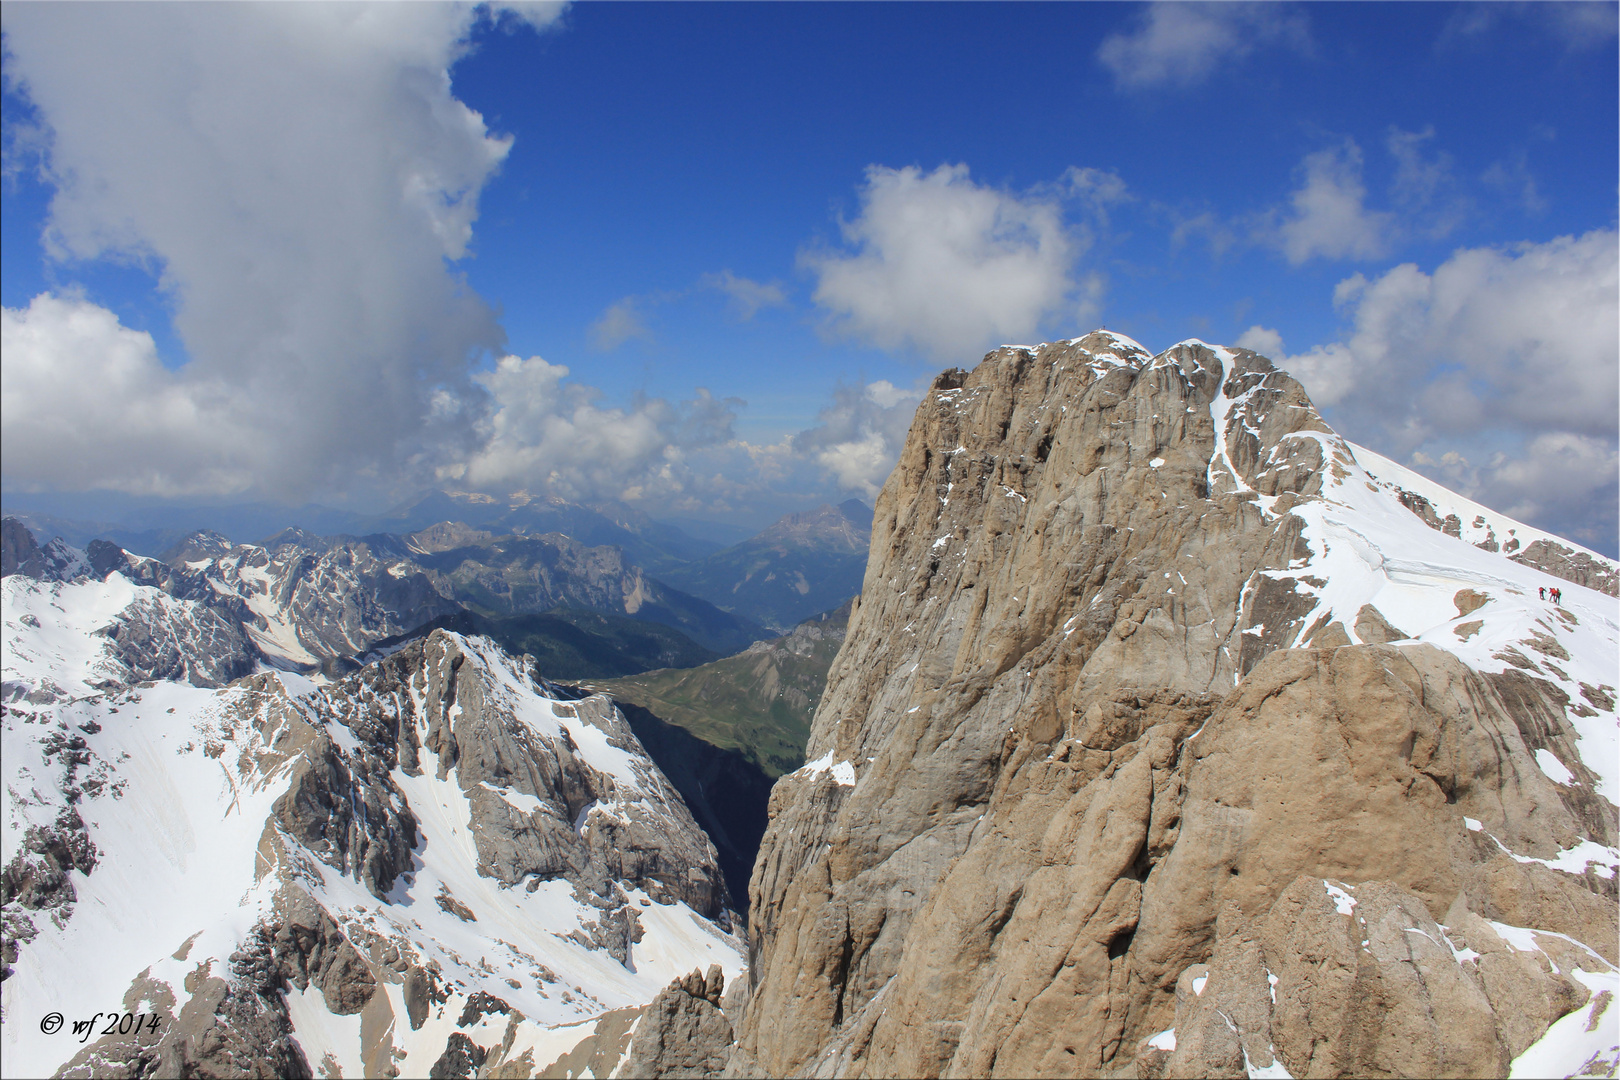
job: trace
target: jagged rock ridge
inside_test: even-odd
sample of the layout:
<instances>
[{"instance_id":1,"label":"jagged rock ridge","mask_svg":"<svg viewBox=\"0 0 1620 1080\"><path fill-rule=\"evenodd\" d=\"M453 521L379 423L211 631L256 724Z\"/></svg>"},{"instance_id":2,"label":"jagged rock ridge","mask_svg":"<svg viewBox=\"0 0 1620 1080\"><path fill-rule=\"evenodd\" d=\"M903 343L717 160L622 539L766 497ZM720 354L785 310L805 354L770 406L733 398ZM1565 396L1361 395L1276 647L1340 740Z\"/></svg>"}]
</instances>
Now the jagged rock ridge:
<instances>
[{"instance_id":1,"label":"jagged rock ridge","mask_svg":"<svg viewBox=\"0 0 1620 1080\"><path fill-rule=\"evenodd\" d=\"M195 605L179 607L140 592L131 595L134 606L117 617L122 626L94 628L119 641L120 662L133 674L122 682L188 673L198 685L220 685L262 663L279 669L339 676L374 647L465 614L463 604L510 614L542 612L562 606L617 614L675 629L674 652L687 637L723 653L744 647L763 634L752 624L656 582L612 547L587 547L563 535L495 537L449 522L409 536L319 537L291 528L261 545L235 544L215 532L194 532L160 560L132 554L105 540L92 540L83 553L56 538L42 548L18 519L7 518L1 547L5 579L19 577L101 596L80 606L102 611L106 598L131 583Z\"/></svg>"},{"instance_id":2,"label":"jagged rock ridge","mask_svg":"<svg viewBox=\"0 0 1620 1080\"><path fill-rule=\"evenodd\" d=\"M258 673L221 690L161 681L39 704L14 700L5 706L6 811L4 1035L8 1072L72 1075L462 1075L461 1066L542 1068L590 1038L598 1065L610 1069L625 1051L632 1014L680 972L715 964L734 976L742 967L714 849L608 699L565 693L488 641L438 631L325 688L290 673ZM10 1019L47 1000L66 1014L89 1016L110 1002L161 1016L157 1029L70 1045ZM17 588L8 578L6 620L15 621Z\"/></svg>"},{"instance_id":3,"label":"jagged rock ridge","mask_svg":"<svg viewBox=\"0 0 1620 1080\"><path fill-rule=\"evenodd\" d=\"M992 353L974 372L945 372L922 402L900 461L878 501L866 582L812 728L807 766L779 781L751 887L751 995L728 1066L734 1075L1238 1075L1267 1067L1295 1075L1500 1074L1578 1006L1596 1023L1614 995L1616 836L1616 613L1611 599L1429 528L1325 425L1299 384L1254 353L1187 342L1155 357L1115 334ZM1536 589L1564 585L1564 608L1538 600ZM1199 989L1221 1005L1221 1036Z\"/></svg>"}]
</instances>

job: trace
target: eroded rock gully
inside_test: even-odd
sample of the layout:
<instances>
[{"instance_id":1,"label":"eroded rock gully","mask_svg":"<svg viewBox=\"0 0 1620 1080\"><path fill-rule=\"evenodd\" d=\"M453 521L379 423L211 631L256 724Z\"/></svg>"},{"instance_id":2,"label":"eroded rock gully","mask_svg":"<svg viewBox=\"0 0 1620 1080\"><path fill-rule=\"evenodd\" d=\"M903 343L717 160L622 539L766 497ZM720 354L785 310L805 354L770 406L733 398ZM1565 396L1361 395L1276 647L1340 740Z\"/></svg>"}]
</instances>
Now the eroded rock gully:
<instances>
[{"instance_id":1,"label":"eroded rock gully","mask_svg":"<svg viewBox=\"0 0 1620 1080\"><path fill-rule=\"evenodd\" d=\"M1321 600L1324 547L1305 536L1326 485L1350 482L1355 460L1293 380L1253 353L1185 343L1154 359L1127 340L1100 332L1069 343L995 351L974 372L946 371L920 406L899 464L878 501L865 587L814 723L806 767L778 782L750 891L751 994L729 1059L731 1075L961 1076L1238 1075L1280 1059L1294 1075L1493 1075L1587 991L1502 945L1490 922L1564 934L1615 960L1615 878L1589 866L1583 876L1544 864L1584 841L1615 844L1614 804L1552 782L1533 754L1560 739L1562 761L1578 762L1560 691L1546 677L1494 683L1437 646L1415 643L1370 604L1340 612ZM1175 1026L1185 1041L1174 1053L1149 1042ZM1206 963L1207 992L1191 994L1188 972Z\"/></svg>"}]
</instances>

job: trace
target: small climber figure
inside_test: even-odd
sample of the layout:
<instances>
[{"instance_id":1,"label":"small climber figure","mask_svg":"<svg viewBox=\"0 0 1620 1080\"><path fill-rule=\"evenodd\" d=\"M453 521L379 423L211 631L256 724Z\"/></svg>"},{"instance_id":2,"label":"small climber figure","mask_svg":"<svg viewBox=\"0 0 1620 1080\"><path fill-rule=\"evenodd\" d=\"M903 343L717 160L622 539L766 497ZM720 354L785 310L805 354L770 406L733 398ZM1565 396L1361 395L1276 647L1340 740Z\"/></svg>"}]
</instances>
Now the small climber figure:
<instances>
[{"instance_id":1,"label":"small climber figure","mask_svg":"<svg viewBox=\"0 0 1620 1080\"><path fill-rule=\"evenodd\" d=\"M1545 601L1547 597L1546 596L1547 588L1543 586L1538 588L1539 595L1541 600Z\"/></svg>"},{"instance_id":2,"label":"small climber figure","mask_svg":"<svg viewBox=\"0 0 1620 1080\"><path fill-rule=\"evenodd\" d=\"M1561 589L1555 587L1551 590L1552 600L1555 605L1561 606Z\"/></svg>"}]
</instances>

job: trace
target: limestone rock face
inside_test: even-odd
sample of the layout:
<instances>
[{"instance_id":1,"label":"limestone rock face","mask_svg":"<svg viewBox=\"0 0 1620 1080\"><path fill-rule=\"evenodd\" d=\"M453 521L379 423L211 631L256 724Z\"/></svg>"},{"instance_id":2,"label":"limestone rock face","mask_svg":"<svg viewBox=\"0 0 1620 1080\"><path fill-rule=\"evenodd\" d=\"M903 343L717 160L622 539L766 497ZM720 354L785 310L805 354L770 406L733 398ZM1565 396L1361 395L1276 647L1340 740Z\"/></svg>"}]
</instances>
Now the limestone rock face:
<instances>
[{"instance_id":1,"label":"limestone rock face","mask_svg":"<svg viewBox=\"0 0 1620 1080\"><path fill-rule=\"evenodd\" d=\"M218 687L253 672L259 655L251 640L238 624L203 605L182 605L167 603L154 596L139 596L98 633L112 642L110 654L122 668L118 681L127 685L154 680L183 680L197 686Z\"/></svg>"},{"instance_id":2,"label":"limestone rock face","mask_svg":"<svg viewBox=\"0 0 1620 1080\"><path fill-rule=\"evenodd\" d=\"M685 1080L707 1080L723 1076L730 1061L733 1038L732 1026L720 1007L725 982L718 966L712 966L706 974L694 970L662 991L646 1009L620 1073L625 1076L655 1080L666 1078Z\"/></svg>"},{"instance_id":3,"label":"limestone rock face","mask_svg":"<svg viewBox=\"0 0 1620 1080\"><path fill-rule=\"evenodd\" d=\"M1535 571L1425 525L1357 462L1358 450L1331 433L1296 382L1253 353L1186 343L1154 357L1117 335L1097 333L1076 341L993 352L974 372L943 373L919 408L899 464L878 500L867 578L815 720L805 767L779 780L750 889L751 990L733 1059L762 1074L864 1076L1245 1075L1280 1058L1294 1075L1497 1074L1579 996L1567 986L1513 991L1551 1004L1526 1013L1492 996L1483 961L1459 960L1440 921L1462 934L1469 918L1566 935L1579 942L1586 971L1613 971L1617 778L1599 747L1612 744L1615 614L1608 598L1567 587L1563 614L1537 602ZM1376 929L1351 942L1322 880L1359 899ZM1304 1002L1324 963L1370 993ZM1195 966L1206 965L1221 1011L1186 998ZM1478 596L1463 614L1453 600L1465 587Z\"/></svg>"},{"instance_id":4,"label":"limestone rock face","mask_svg":"<svg viewBox=\"0 0 1620 1080\"><path fill-rule=\"evenodd\" d=\"M1300 877L1281 893L1263 920L1245 920L1234 910L1223 910L1211 962L1187 968L1176 983L1173 1039L1143 1039L1134 1062L1140 1075L1248 1077L1251 1068L1284 1067L1292 1076L1499 1076L1553 1021L1586 1003L1591 992L1568 972L1604 964L1567 938L1502 927L1519 945L1509 945L1492 923L1459 911L1466 927L1442 927L1419 896L1382 881L1353 886L1327 879Z\"/></svg>"},{"instance_id":5,"label":"limestone rock face","mask_svg":"<svg viewBox=\"0 0 1620 1080\"><path fill-rule=\"evenodd\" d=\"M1514 556L1514 560L1543 570L1555 576L1611 595L1620 595L1620 575L1612 564L1594 558L1588 553L1548 540L1535 540Z\"/></svg>"}]
</instances>

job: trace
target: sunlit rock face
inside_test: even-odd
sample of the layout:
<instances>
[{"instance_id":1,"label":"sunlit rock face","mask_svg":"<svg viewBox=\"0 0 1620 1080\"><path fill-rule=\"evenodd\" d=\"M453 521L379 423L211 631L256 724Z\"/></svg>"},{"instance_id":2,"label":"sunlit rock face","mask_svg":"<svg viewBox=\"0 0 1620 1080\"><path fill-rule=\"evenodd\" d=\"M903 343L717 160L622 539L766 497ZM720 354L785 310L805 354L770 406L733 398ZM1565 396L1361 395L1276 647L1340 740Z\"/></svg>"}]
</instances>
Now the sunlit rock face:
<instances>
[{"instance_id":1,"label":"sunlit rock face","mask_svg":"<svg viewBox=\"0 0 1620 1080\"><path fill-rule=\"evenodd\" d=\"M1156 356L1106 331L1071 342L996 350L974 370L943 373L920 406L899 464L878 500L865 585L812 728L807 766L779 781L751 887L751 993L729 1066L734 1075L1244 1075L1250 1067L1302 1075L1505 1074L1515 1057L1544 1051L1550 1023L1599 1001L1615 970L1616 601L1432 526L1400 497L1426 482L1335 435L1297 382L1255 353L1186 342ZM1528 545L1544 535L1428 484L1427 505ZM1537 596L1562 585L1562 608Z\"/></svg>"}]
</instances>

